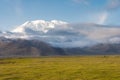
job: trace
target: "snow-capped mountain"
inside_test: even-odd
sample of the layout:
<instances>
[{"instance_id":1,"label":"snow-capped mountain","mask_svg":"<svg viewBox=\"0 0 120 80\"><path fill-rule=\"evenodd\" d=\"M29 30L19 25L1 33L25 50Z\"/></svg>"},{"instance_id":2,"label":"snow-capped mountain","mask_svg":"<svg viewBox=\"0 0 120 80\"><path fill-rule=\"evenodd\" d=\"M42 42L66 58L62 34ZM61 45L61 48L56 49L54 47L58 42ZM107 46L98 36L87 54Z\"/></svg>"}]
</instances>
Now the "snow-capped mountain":
<instances>
[{"instance_id":1,"label":"snow-capped mountain","mask_svg":"<svg viewBox=\"0 0 120 80\"><path fill-rule=\"evenodd\" d=\"M28 21L12 30L13 31L8 31L4 32L0 31L0 58L7 57L30 57L47 56L66 55L98 55L104 54L102 55L116 54L120 54L120 27L118 26L112 26L100 25L91 23L87 23L81 24L80 23L76 24L66 23L68 22L54 20L50 21L38 20L34 20L36 21Z\"/></svg>"},{"instance_id":2,"label":"snow-capped mountain","mask_svg":"<svg viewBox=\"0 0 120 80\"><path fill-rule=\"evenodd\" d=\"M11 32L21 33L32 33L33 30L34 31L40 33L41 32L46 33L51 29L55 28L55 27L67 24L66 22L54 20L50 21L38 20L34 20L36 21L28 21L23 24L19 26ZM30 32L30 31L31 31L31 32Z\"/></svg>"},{"instance_id":3,"label":"snow-capped mountain","mask_svg":"<svg viewBox=\"0 0 120 80\"><path fill-rule=\"evenodd\" d=\"M13 31L5 32L0 32L0 37L3 37L11 39L18 39L18 38L22 39L26 39L31 40L36 39L42 41L43 41L52 45L52 46L61 47L78 47L89 46L100 43L120 43L120 27L118 26L108 26L95 24L91 23L77 24L73 24L62 21L52 20L53 21L36 20L34 21L28 21L12 30Z\"/></svg>"}]
</instances>

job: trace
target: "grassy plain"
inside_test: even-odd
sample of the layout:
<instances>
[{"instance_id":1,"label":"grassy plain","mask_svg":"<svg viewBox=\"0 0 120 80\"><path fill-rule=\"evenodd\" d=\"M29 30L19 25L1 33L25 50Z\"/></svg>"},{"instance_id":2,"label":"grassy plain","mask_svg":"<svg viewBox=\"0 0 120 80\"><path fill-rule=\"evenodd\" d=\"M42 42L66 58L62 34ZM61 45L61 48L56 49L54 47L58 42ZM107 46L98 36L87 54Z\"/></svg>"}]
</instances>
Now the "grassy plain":
<instances>
[{"instance_id":1,"label":"grassy plain","mask_svg":"<svg viewBox=\"0 0 120 80\"><path fill-rule=\"evenodd\" d=\"M16 58L0 59L0 80L120 80L120 56L67 56L69 57L66 56L62 57L48 57L30 58Z\"/></svg>"}]
</instances>

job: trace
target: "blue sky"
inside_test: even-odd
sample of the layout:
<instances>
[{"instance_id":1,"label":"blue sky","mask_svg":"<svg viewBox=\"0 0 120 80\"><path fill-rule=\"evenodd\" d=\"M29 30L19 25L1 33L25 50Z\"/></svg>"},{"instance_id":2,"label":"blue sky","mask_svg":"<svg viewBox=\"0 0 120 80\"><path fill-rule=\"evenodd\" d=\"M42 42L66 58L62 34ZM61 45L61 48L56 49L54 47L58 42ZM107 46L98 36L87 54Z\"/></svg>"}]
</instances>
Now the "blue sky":
<instances>
[{"instance_id":1,"label":"blue sky","mask_svg":"<svg viewBox=\"0 0 120 80\"><path fill-rule=\"evenodd\" d=\"M0 0L0 30L10 30L14 28L16 27L14 26L20 25L27 21L38 20L40 19L45 20L60 20L72 23L78 23L76 22L83 23L93 23L109 25L120 25L120 0Z\"/></svg>"}]
</instances>

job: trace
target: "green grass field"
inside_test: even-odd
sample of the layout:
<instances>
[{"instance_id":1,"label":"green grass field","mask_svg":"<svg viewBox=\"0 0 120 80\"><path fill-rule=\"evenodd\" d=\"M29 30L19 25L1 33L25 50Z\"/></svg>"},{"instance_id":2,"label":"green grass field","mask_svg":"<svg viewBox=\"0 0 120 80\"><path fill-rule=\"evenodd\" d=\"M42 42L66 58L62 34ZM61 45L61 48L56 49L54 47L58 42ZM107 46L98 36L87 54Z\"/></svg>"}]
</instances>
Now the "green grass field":
<instances>
[{"instance_id":1,"label":"green grass field","mask_svg":"<svg viewBox=\"0 0 120 80\"><path fill-rule=\"evenodd\" d=\"M120 80L120 56L70 56L68 57L49 57L31 58L24 58L4 59L0 59L0 80Z\"/></svg>"}]
</instances>

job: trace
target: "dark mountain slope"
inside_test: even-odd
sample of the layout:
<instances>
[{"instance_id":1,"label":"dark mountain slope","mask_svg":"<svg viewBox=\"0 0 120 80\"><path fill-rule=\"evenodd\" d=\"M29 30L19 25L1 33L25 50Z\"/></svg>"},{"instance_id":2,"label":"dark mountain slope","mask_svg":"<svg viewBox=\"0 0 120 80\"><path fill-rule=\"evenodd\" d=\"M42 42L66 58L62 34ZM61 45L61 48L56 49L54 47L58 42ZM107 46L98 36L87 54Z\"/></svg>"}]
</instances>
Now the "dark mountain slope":
<instances>
[{"instance_id":1,"label":"dark mountain slope","mask_svg":"<svg viewBox=\"0 0 120 80\"><path fill-rule=\"evenodd\" d=\"M114 44L99 44L92 46L80 48L81 47L69 48L61 48L53 47L50 45L46 43L42 42L38 40L26 40L18 39L14 40L10 39L0 38L0 57L32 57L47 56L51 56L66 55L108 55L115 54L113 55L120 54L120 43Z\"/></svg>"},{"instance_id":2,"label":"dark mountain slope","mask_svg":"<svg viewBox=\"0 0 120 80\"><path fill-rule=\"evenodd\" d=\"M23 57L27 56L27 57L31 56L29 57L45 56L60 55L65 55L63 50L59 48L54 48L50 46L50 45L40 41L34 40L9 40L8 42L4 41L0 41L0 57Z\"/></svg>"},{"instance_id":3,"label":"dark mountain slope","mask_svg":"<svg viewBox=\"0 0 120 80\"><path fill-rule=\"evenodd\" d=\"M119 55L120 53L120 43L116 44L99 44L92 46L80 48L79 47L77 48L67 48L63 50L67 53L65 54L78 55Z\"/></svg>"}]
</instances>

